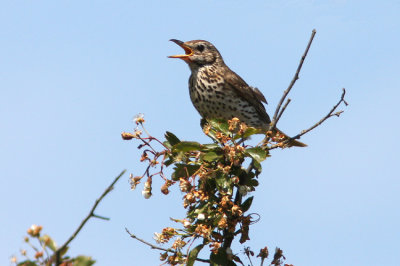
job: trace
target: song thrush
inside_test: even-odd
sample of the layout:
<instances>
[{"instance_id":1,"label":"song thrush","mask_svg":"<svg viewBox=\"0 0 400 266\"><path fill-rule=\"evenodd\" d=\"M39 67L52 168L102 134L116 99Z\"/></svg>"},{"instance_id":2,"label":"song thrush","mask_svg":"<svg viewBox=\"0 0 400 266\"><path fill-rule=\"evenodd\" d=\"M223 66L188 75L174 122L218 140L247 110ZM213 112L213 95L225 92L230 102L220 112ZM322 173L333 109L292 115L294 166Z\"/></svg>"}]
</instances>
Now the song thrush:
<instances>
[{"instance_id":1,"label":"song thrush","mask_svg":"<svg viewBox=\"0 0 400 266\"><path fill-rule=\"evenodd\" d=\"M188 64L191 71L191 75L189 79L189 88L191 101L197 110L204 119L217 118L228 120L236 117L249 126L261 129L266 133L270 128L271 121L263 104L267 102L263 94L256 88L250 86L238 75L229 68L225 63L221 55L214 45L209 42L202 40L195 40L184 42L174 39L170 40L184 49L185 54L169 56L171 58L179 58L183 60ZM294 140L287 145L294 146L305 147L307 144ZM278 134L283 140L290 138L285 134L276 128L274 135Z\"/></svg>"}]
</instances>

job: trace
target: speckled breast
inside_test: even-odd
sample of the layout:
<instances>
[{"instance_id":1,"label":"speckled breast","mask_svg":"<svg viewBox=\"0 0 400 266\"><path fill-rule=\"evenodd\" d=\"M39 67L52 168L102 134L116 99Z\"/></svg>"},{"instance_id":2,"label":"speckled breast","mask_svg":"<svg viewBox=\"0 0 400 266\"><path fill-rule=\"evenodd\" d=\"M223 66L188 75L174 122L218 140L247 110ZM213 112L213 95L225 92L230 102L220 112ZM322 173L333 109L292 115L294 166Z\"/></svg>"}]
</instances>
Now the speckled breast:
<instances>
[{"instance_id":1,"label":"speckled breast","mask_svg":"<svg viewBox=\"0 0 400 266\"><path fill-rule=\"evenodd\" d=\"M196 109L203 118L217 118L229 120L236 117L249 126L257 128L267 128L268 124L264 121L261 120L257 111L251 104L237 94L236 94L234 89L229 87L229 85L225 83L223 77L205 69L192 73L189 80L189 88L191 101Z\"/></svg>"}]
</instances>

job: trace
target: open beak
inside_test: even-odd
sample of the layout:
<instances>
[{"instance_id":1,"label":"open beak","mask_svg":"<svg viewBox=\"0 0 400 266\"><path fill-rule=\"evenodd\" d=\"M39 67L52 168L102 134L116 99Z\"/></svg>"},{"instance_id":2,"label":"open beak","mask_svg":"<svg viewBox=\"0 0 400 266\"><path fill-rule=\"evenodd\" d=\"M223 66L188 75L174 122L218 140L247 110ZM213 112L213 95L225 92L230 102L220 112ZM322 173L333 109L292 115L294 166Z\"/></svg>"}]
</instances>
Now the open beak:
<instances>
[{"instance_id":1,"label":"open beak","mask_svg":"<svg viewBox=\"0 0 400 266\"><path fill-rule=\"evenodd\" d=\"M190 60L189 57L193 55L193 50L182 42L182 41L174 39L169 40L175 43L180 46L180 47L184 49L185 53L185 54L176 55L168 56L168 58L179 58L186 61L186 60Z\"/></svg>"}]
</instances>

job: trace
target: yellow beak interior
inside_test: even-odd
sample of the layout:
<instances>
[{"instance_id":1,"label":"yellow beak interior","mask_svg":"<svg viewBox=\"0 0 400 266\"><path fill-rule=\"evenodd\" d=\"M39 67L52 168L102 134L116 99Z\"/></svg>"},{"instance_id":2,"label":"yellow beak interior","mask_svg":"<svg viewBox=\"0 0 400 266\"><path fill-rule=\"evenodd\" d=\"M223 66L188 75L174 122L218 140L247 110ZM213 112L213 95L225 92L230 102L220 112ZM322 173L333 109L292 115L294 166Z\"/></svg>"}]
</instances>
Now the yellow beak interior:
<instances>
[{"instance_id":1,"label":"yellow beak interior","mask_svg":"<svg viewBox=\"0 0 400 266\"><path fill-rule=\"evenodd\" d=\"M185 53L186 54L174 55L168 56L168 58L179 58L184 59L189 57L193 55L193 50L182 42L182 41L177 40L173 39L170 40L174 42L182 48L184 49Z\"/></svg>"}]
</instances>

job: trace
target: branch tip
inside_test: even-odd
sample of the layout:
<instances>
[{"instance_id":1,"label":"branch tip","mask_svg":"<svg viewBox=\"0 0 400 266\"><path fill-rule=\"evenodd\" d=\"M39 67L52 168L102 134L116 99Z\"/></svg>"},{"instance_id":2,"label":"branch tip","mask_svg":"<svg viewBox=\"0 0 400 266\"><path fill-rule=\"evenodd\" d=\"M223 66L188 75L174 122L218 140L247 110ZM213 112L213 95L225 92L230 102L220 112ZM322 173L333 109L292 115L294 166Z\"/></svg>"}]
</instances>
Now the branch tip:
<instances>
[{"instance_id":1,"label":"branch tip","mask_svg":"<svg viewBox=\"0 0 400 266\"><path fill-rule=\"evenodd\" d=\"M66 242L55 251L54 255L55 261L55 265L60 265L61 258L60 257L60 253L68 246L71 241L73 241L80 231L82 229L89 219L93 217L105 220L109 220L109 218L104 217L94 214L94 212L99 204L107 194L111 191L113 187L118 181L126 171L127 170L123 170L118 176L114 178L113 182L109 185L101 195L95 202L89 213L82 221L78 227L75 231Z\"/></svg>"},{"instance_id":2,"label":"branch tip","mask_svg":"<svg viewBox=\"0 0 400 266\"><path fill-rule=\"evenodd\" d=\"M303 64L310 48L313 40L316 33L316 29L313 29L312 33L305 50L302 56L294 76L288 87L284 92L278 104L272 119L270 130L273 130L276 126L277 123L279 119L277 118L279 117L283 114L284 108L281 112L281 107L287 96L293 87L295 83L299 78L299 75Z\"/></svg>"}]
</instances>

